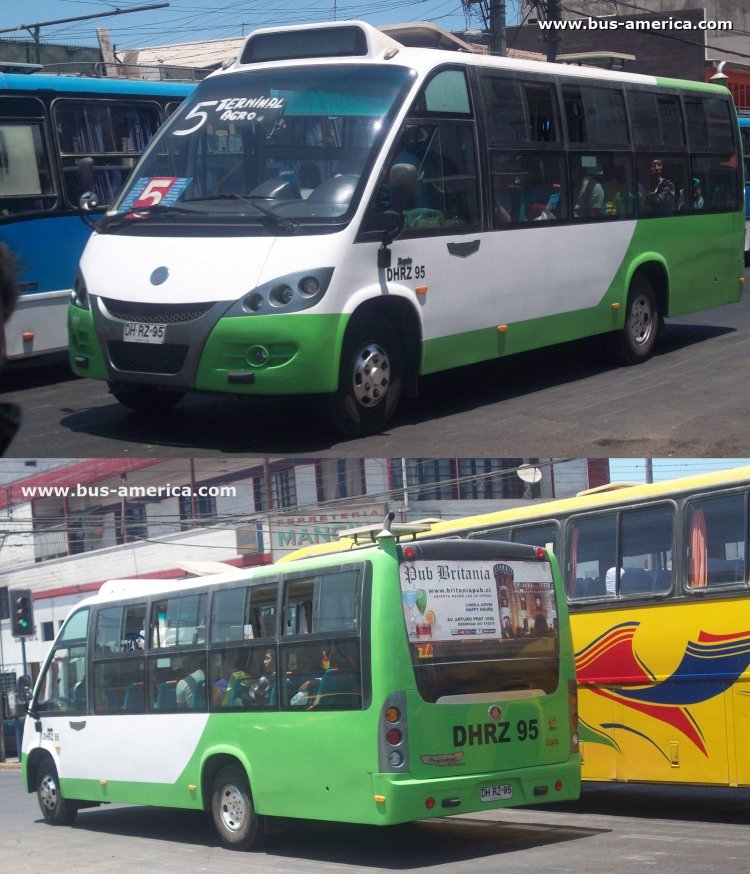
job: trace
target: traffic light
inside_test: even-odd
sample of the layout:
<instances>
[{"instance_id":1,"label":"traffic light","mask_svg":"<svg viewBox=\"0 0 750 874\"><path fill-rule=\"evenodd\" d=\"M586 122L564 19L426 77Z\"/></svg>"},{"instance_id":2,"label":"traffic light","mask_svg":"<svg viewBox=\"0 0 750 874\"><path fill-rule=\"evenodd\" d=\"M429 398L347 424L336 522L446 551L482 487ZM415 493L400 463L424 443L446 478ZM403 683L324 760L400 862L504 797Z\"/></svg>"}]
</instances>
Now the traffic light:
<instances>
[{"instance_id":1,"label":"traffic light","mask_svg":"<svg viewBox=\"0 0 750 874\"><path fill-rule=\"evenodd\" d=\"M11 632L14 637L19 637L30 636L34 634L33 609L32 592L28 589L9 591L11 628Z\"/></svg>"}]
</instances>

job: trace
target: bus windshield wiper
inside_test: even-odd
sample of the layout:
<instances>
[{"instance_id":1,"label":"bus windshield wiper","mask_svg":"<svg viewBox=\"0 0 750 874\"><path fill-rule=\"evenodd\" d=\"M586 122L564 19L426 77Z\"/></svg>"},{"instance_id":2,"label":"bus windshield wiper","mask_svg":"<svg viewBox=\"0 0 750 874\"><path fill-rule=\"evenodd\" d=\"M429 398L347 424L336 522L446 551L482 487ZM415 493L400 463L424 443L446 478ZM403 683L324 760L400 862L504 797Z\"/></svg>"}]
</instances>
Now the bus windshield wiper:
<instances>
[{"instance_id":1,"label":"bus windshield wiper","mask_svg":"<svg viewBox=\"0 0 750 874\"><path fill-rule=\"evenodd\" d=\"M193 210L179 206L170 206L163 204L155 204L150 206L140 207L111 215L105 215L97 224L97 229L124 222L136 222L149 219L157 215L177 214L182 215L187 215L194 217L198 214L196 210Z\"/></svg>"},{"instance_id":2,"label":"bus windshield wiper","mask_svg":"<svg viewBox=\"0 0 750 874\"><path fill-rule=\"evenodd\" d=\"M192 202L196 200L204 201L215 200L237 200L248 203L259 212L271 220L274 224L291 233L295 233L299 230L301 226L299 222L280 216L269 208L258 203L257 199L268 199L262 198L258 195L244 195L234 192L223 193L194 199Z\"/></svg>"}]
</instances>

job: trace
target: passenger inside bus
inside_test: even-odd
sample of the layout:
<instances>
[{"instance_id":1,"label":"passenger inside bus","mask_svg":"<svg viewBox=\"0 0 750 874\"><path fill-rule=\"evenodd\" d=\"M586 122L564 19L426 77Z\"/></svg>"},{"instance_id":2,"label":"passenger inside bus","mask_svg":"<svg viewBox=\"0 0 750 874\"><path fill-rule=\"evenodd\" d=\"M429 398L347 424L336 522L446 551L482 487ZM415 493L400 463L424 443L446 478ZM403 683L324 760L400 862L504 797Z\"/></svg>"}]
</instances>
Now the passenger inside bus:
<instances>
[{"instance_id":1,"label":"passenger inside bus","mask_svg":"<svg viewBox=\"0 0 750 874\"><path fill-rule=\"evenodd\" d=\"M340 640L333 643L330 653L330 668L322 675L313 706L317 709L360 709L362 702L362 687L359 661L358 642L354 640Z\"/></svg>"},{"instance_id":2,"label":"passenger inside bus","mask_svg":"<svg viewBox=\"0 0 750 874\"><path fill-rule=\"evenodd\" d=\"M646 215L670 215L674 213L676 202L675 184L664 175L663 161L661 157L655 157L651 160L649 179L643 196L642 209Z\"/></svg>"},{"instance_id":3,"label":"passenger inside bus","mask_svg":"<svg viewBox=\"0 0 750 874\"><path fill-rule=\"evenodd\" d=\"M574 168L579 171L579 178L574 188L575 194L573 201L573 212L574 218L595 218L604 214L605 195L601 180L603 169L598 163L586 164L582 162L579 168Z\"/></svg>"}]
</instances>

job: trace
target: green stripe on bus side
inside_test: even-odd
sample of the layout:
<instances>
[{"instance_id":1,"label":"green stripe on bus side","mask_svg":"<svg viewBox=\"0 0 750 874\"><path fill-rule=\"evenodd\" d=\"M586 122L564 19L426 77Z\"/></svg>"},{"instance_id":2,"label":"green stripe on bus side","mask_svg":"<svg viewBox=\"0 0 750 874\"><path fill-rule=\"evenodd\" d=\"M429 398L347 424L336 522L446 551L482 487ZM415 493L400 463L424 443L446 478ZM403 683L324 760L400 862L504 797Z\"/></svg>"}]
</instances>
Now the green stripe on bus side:
<instances>
[{"instance_id":1,"label":"green stripe on bus side","mask_svg":"<svg viewBox=\"0 0 750 874\"><path fill-rule=\"evenodd\" d=\"M70 799L103 803L117 803L193 809L201 809L203 805L199 784L195 790L190 790L188 783L184 783L180 780L173 784L168 784L143 781L108 780L104 782L97 780L69 778L61 778L60 783L63 796Z\"/></svg>"},{"instance_id":2,"label":"green stripe on bus side","mask_svg":"<svg viewBox=\"0 0 750 874\"><path fill-rule=\"evenodd\" d=\"M425 374L604 333L623 328L629 284L636 270L645 265L660 267L667 277L668 298L664 315L674 316L738 301L742 294L743 259L744 220L741 212L705 216L696 215L664 220L638 220L629 246L612 281L603 294L599 306L508 324L502 331L499 324L477 330L428 340L424 343L421 372ZM708 234L716 241L713 249L708 253L703 242ZM555 272L551 267L551 282Z\"/></svg>"}]
</instances>

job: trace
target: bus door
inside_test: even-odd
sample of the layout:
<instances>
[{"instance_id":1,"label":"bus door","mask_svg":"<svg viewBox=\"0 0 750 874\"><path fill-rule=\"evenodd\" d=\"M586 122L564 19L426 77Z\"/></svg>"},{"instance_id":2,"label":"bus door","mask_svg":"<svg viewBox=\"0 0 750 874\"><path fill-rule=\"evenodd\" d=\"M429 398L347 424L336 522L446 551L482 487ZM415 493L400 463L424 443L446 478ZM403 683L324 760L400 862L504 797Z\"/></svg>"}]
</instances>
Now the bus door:
<instances>
[{"instance_id":1,"label":"bus door","mask_svg":"<svg viewBox=\"0 0 750 874\"><path fill-rule=\"evenodd\" d=\"M403 214L403 229L392 246L390 264L384 271L384 279L389 288L404 287L416 292L421 305L425 354L424 369L428 371L465 362L466 352L458 350L456 360L451 363L442 358L431 365L430 339L464 332L475 327L482 327L490 316L460 297L470 290L473 301L480 293L478 283L490 283L489 249L481 240L481 207L477 133L465 70L459 67L442 68L432 76L415 100L386 161L386 169L371 206L371 215L383 209L395 209ZM406 203L391 203L389 197L389 172L394 165L412 165L416 172L416 190Z\"/></svg>"},{"instance_id":2,"label":"bus door","mask_svg":"<svg viewBox=\"0 0 750 874\"><path fill-rule=\"evenodd\" d=\"M72 615L63 629L46 663L37 685L24 732L24 751L28 754L33 747L41 746L51 752L61 777L67 774L74 775L90 753L90 739L85 730L89 721L86 667L86 640L89 612L86 608Z\"/></svg>"}]
</instances>

